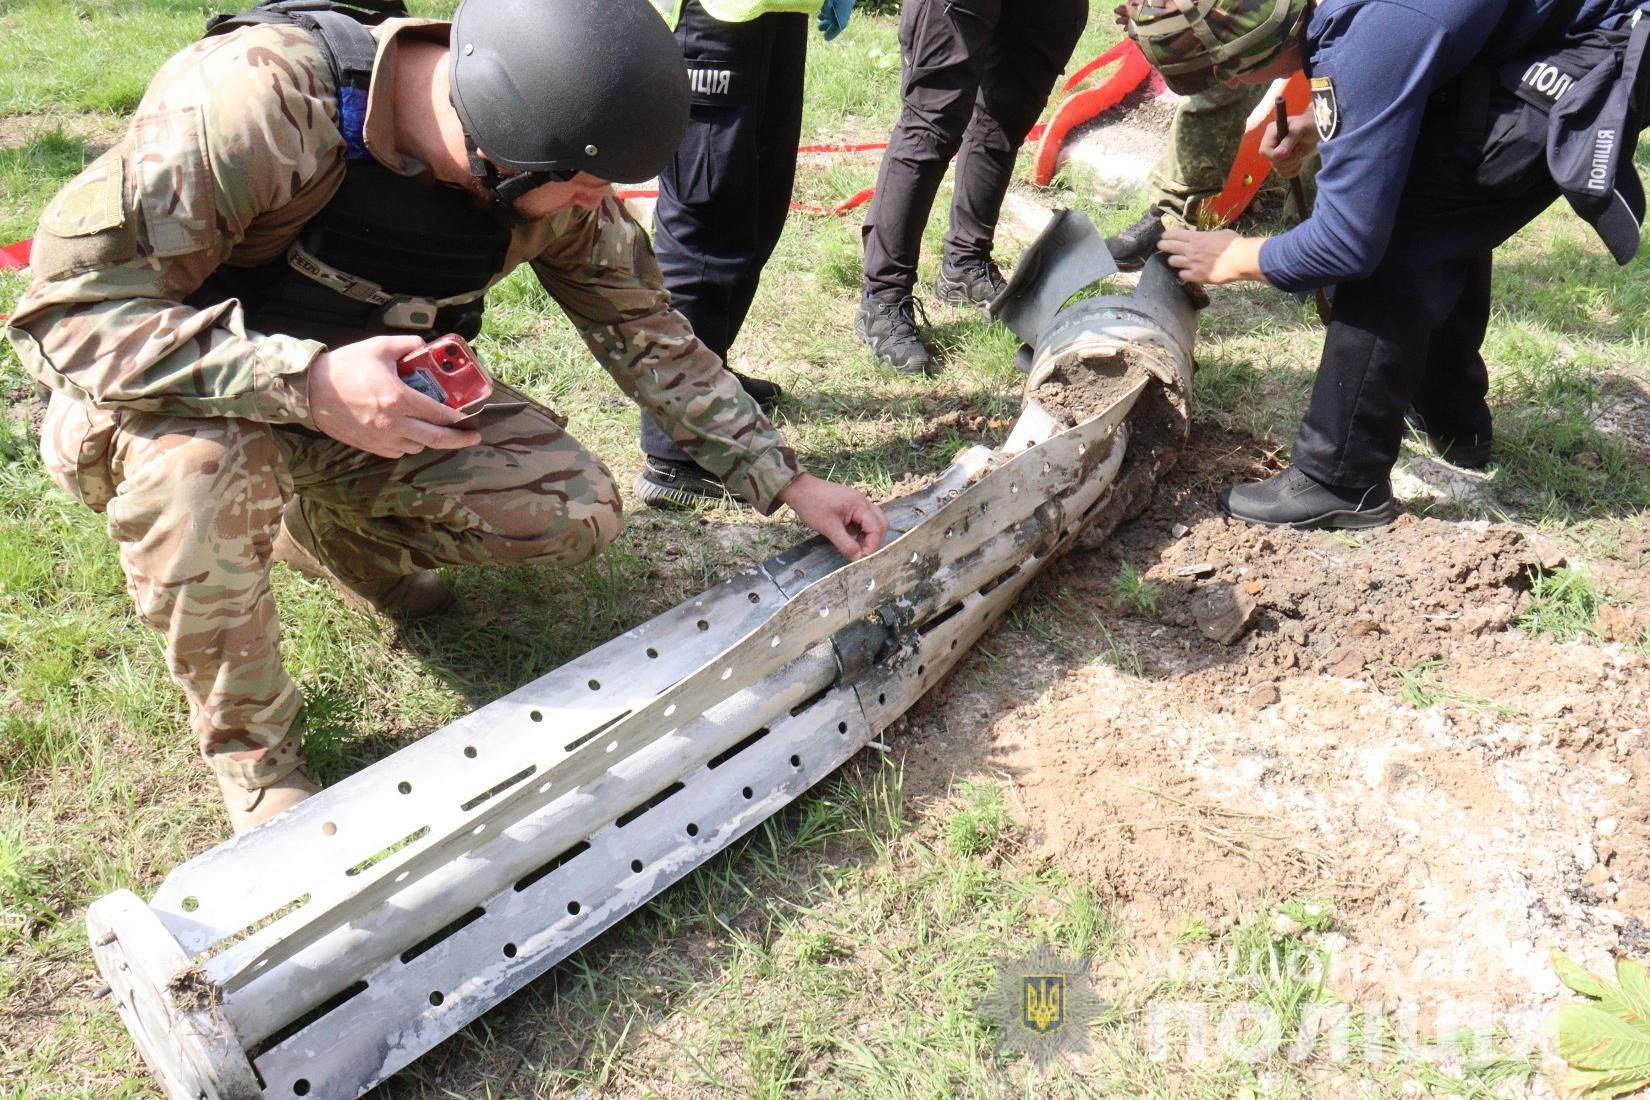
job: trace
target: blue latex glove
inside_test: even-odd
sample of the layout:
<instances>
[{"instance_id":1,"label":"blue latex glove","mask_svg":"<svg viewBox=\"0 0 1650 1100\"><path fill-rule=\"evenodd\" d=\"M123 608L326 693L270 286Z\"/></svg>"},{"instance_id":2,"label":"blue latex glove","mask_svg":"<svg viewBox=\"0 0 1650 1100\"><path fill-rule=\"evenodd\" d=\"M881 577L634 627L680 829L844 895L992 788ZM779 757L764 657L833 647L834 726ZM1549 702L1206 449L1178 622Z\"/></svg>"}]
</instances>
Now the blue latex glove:
<instances>
[{"instance_id":1,"label":"blue latex glove","mask_svg":"<svg viewBox=\"0 0 1650 1100\"><path fill-rule=\"evenodd\" d=\"M818 16L818 28L825 40L832 40L846 27L854 11L855 0L823 0Z\"/></svg>"}]
</instances>

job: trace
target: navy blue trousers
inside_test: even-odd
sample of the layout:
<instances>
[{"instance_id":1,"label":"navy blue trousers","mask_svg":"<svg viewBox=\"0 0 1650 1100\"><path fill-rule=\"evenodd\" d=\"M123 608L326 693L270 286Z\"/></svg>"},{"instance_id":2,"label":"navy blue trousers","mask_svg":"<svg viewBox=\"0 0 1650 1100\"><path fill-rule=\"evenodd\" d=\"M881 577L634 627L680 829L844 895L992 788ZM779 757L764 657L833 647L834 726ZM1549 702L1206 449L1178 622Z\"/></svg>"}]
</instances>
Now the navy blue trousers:
<instances>
[{"instance_id":1,"label":"navy blue trousers","mask_svg":"<svg viewBox=\"0 0 1650 1100\"><path fill-rule=\"evenodd\" d=\"M803 103L803 86L809 17L799 13L769 13L739 24L714 20L693 0L688 1L677 31L694 89L689 125L676 154L660 176L653 248L675 307L684 314L703 343L725 360L751 306L762 270L779 240L789 208L795 173ZM681 462L692 461L651 418L642 415L641 448L648 456Z\"/></svg>"}]
</instances>

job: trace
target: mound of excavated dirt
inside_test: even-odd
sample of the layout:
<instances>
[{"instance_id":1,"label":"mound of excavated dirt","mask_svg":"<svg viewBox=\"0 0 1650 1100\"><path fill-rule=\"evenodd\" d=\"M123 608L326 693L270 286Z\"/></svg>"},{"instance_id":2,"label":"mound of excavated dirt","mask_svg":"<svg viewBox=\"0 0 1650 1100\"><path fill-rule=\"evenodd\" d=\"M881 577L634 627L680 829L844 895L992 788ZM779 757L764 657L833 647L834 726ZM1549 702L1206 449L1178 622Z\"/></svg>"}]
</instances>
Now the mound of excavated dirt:
<instances>
[{"instance_id":1,"label":"mound of excavated dirt","mask_svg":"<svg viewBox=\"0 0 1650 1100\"><path fill-rule=\"evenodd\" d=\"M1531 637L1514 624L1530 600L1528 570L1561 557L1510 526L1449 523L1407 516L1385 531L1349 536L1245 528L1214 514L1213 489L1264 472L1271 455L1260 442L1199 423L1177 469L1160 485L1149 509L1096 552L1073 554L1040 583L1027 623L986 641L994 660L912 712L907 780L918 795L943 796L955 779L972 774L1007 776L1032 852L1102 885L1145 953L1130 969L1170 967L1173 936L1194 916L1217 929L1267 903L1305 895L1332 898L1339 914L1330 987L1357 1000L1486 1004L1521 1035L1559 996L1548 953L1558 947L1597 969L1616 951L1650 958L1650 875L1645 716L1650 713L1650 661L1625 645ZM1127 562L1156 586L1156 603L1120 599L1114 581ZM1241 634L1231 645L1211 638L1208 607L1236 605ZM1618 595L1643 598L1645 577L1605 570Z\"/></svg>"}]
</instances>

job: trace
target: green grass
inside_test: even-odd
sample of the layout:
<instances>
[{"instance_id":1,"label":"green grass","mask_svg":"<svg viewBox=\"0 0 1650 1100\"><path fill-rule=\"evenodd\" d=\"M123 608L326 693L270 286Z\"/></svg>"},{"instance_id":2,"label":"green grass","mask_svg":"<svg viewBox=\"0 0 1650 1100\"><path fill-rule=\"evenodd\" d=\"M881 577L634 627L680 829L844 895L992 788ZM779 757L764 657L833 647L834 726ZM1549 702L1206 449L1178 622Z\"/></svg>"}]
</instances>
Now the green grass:
<instances>
[{"instance_id":1,"label":"green grass","mask_svg":"<svg viewBox=\"0 0 1650 1100\"><path fill-rule=\"evenodd\" d=\"M1531 634L1552 636L1557 641L1569 641L1579 637L1598 638L1597 622L1599 611L1607 601L1605 594L1585 570L1577 567L1561 567L1550 571L1537 569L1531 571L1530 606L1519 616L1518 625Z\"/></svg>"},{"instance_id":2,"label":"green grass","mask_svg":"<svg viewBox=\"0 0 1650 1100\"><path fill-rule=\"evenodd\" d=\"M862 759L396 1079L389 1096L505 1096L664 1092L764 1096L821 1090L863 1096L1317 1096L1320 1065L1283 1060L1153 1058L1146 1023L1155 1007L1185 1001L1215 1012L1255 998L1293 1028L1335 992L1276 965L1323 957L1314 922L1280 933L1269 909L1220 930L1186 913L1181 945L1237 962L1233 975L1195 984L1164 977L1138 961L1137 943L1163 932L1120 923L1100 886L1031 858L999 781L965 776L951 798L913 805L897 765ZM115 887L150 892L168 870L225 835L213 787L195 756L182 699L167 679L160 640L135 619L104 519L64 497L46 477L26 428L31 383L7 348L0 357L0 1005L0 1096L156 1096L108 1002L88 999L97 982L84 941L83 907ZM286 664L306 692L307 764L327 782L347 774L800 538L798 526L727 507L674 516L631 509L625 533L602 559L575 570L479 568L453 572L464 611L399 634L343 608L324 586L276 569ZM1646 260L1616 270L1571 217L1554 211L1505 250L1488 348L1503 458L1491 486L1494 509L1606 544L1647 509L1645 455L1599 425L1621 379L1645 379ZM849 333L859 280L858 220L793 215L732 358L787 387L777 418L810 468L882 495L931 473L980 434L967 421L1006 421L1019 406L1013 337L964 310L932 310L946 372L932 381L880 372ZM223 5L162 0L14 0L0 4L0 33L16 54L0 77L0 243L27 234L50 194L120 132L152 69ZM1195 397L1199 415L1287 443L1312 376L1320 332L1306 307L1261 288L1230 288L1204 314ZM524 270L493 293L480 352L502 377L556 408L626 486L637 472L636 415ZM1094 1029L1095 1059L1038 1087L994 1056L992 1026L975 1011L998 958L1045 940L1108 969L1100 993L1115 1005ZM861 15L835 43L810 42L808 140L882 140L897 110L895 20ZM1011 642L987 640L955 675L959 686L1020 692L994 644L1037 644L1072 668L1096 662L1139 677L1142 662L1102 601L1039 585L1007 619ZM873 155L809 157L799 173L798 199L828 205L872 183ZM1421 1076L1426 1088L1474 1097L1529 1068L1515 1056L1489 1051L1459 1075ZM1135 220L1139 201L1097 202L1078 175L1041 199L1085 209L1109 232ZM1576 620L1576 598L1538 585L1530 629ZM1130 566L1115 595L1138 615L1156 614L1157 589ZM1397 1093L1399 1069L1354 1062L1344 1068L1379 1096ZM1076 57L1085 61L1116 39L1109 15L1097 8ZM928 230L921 277L931 281L947 209L943 194ZM0 314L13 308L24 279L0 272ZM1419 672L1415 691L1451 702L1437 678Z\"/></svg>"},{"instance_id":3,"label":"green grass","mask_svg":"<svg viewBox=\"0 0 1650 1100\"><path fill-rule=\"evenodd\" d=\"M1113 592L1119 607L1127 613L1142 617L1153 617L1159 612L1163 595L1162 586L1145 578L1131 563L1124 562L1113 582Z\"/></svg>"}]
</instances>

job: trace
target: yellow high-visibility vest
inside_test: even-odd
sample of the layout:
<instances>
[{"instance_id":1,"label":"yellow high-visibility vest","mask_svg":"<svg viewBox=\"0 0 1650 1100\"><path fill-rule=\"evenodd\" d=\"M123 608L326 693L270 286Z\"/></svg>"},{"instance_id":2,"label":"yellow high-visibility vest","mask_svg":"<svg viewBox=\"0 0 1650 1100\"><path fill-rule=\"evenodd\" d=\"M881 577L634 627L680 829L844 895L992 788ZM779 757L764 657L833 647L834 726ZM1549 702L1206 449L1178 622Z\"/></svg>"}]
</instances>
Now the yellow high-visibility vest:
<instances>
[{"instance_id":1,"label":"yellow high-visibility vest","mask_svg":"<svg viewBox=\"0 0 1650 1100\"><path fill-rule=\"evenodd\" d=\"M746 22L764 14L777 12L790 13L813 13L818 11L820 0L700 0L701 5L713 18L725 22ZM673 30L679 21L686 0L650 0Z\"/></svg>"}]
</instances>

